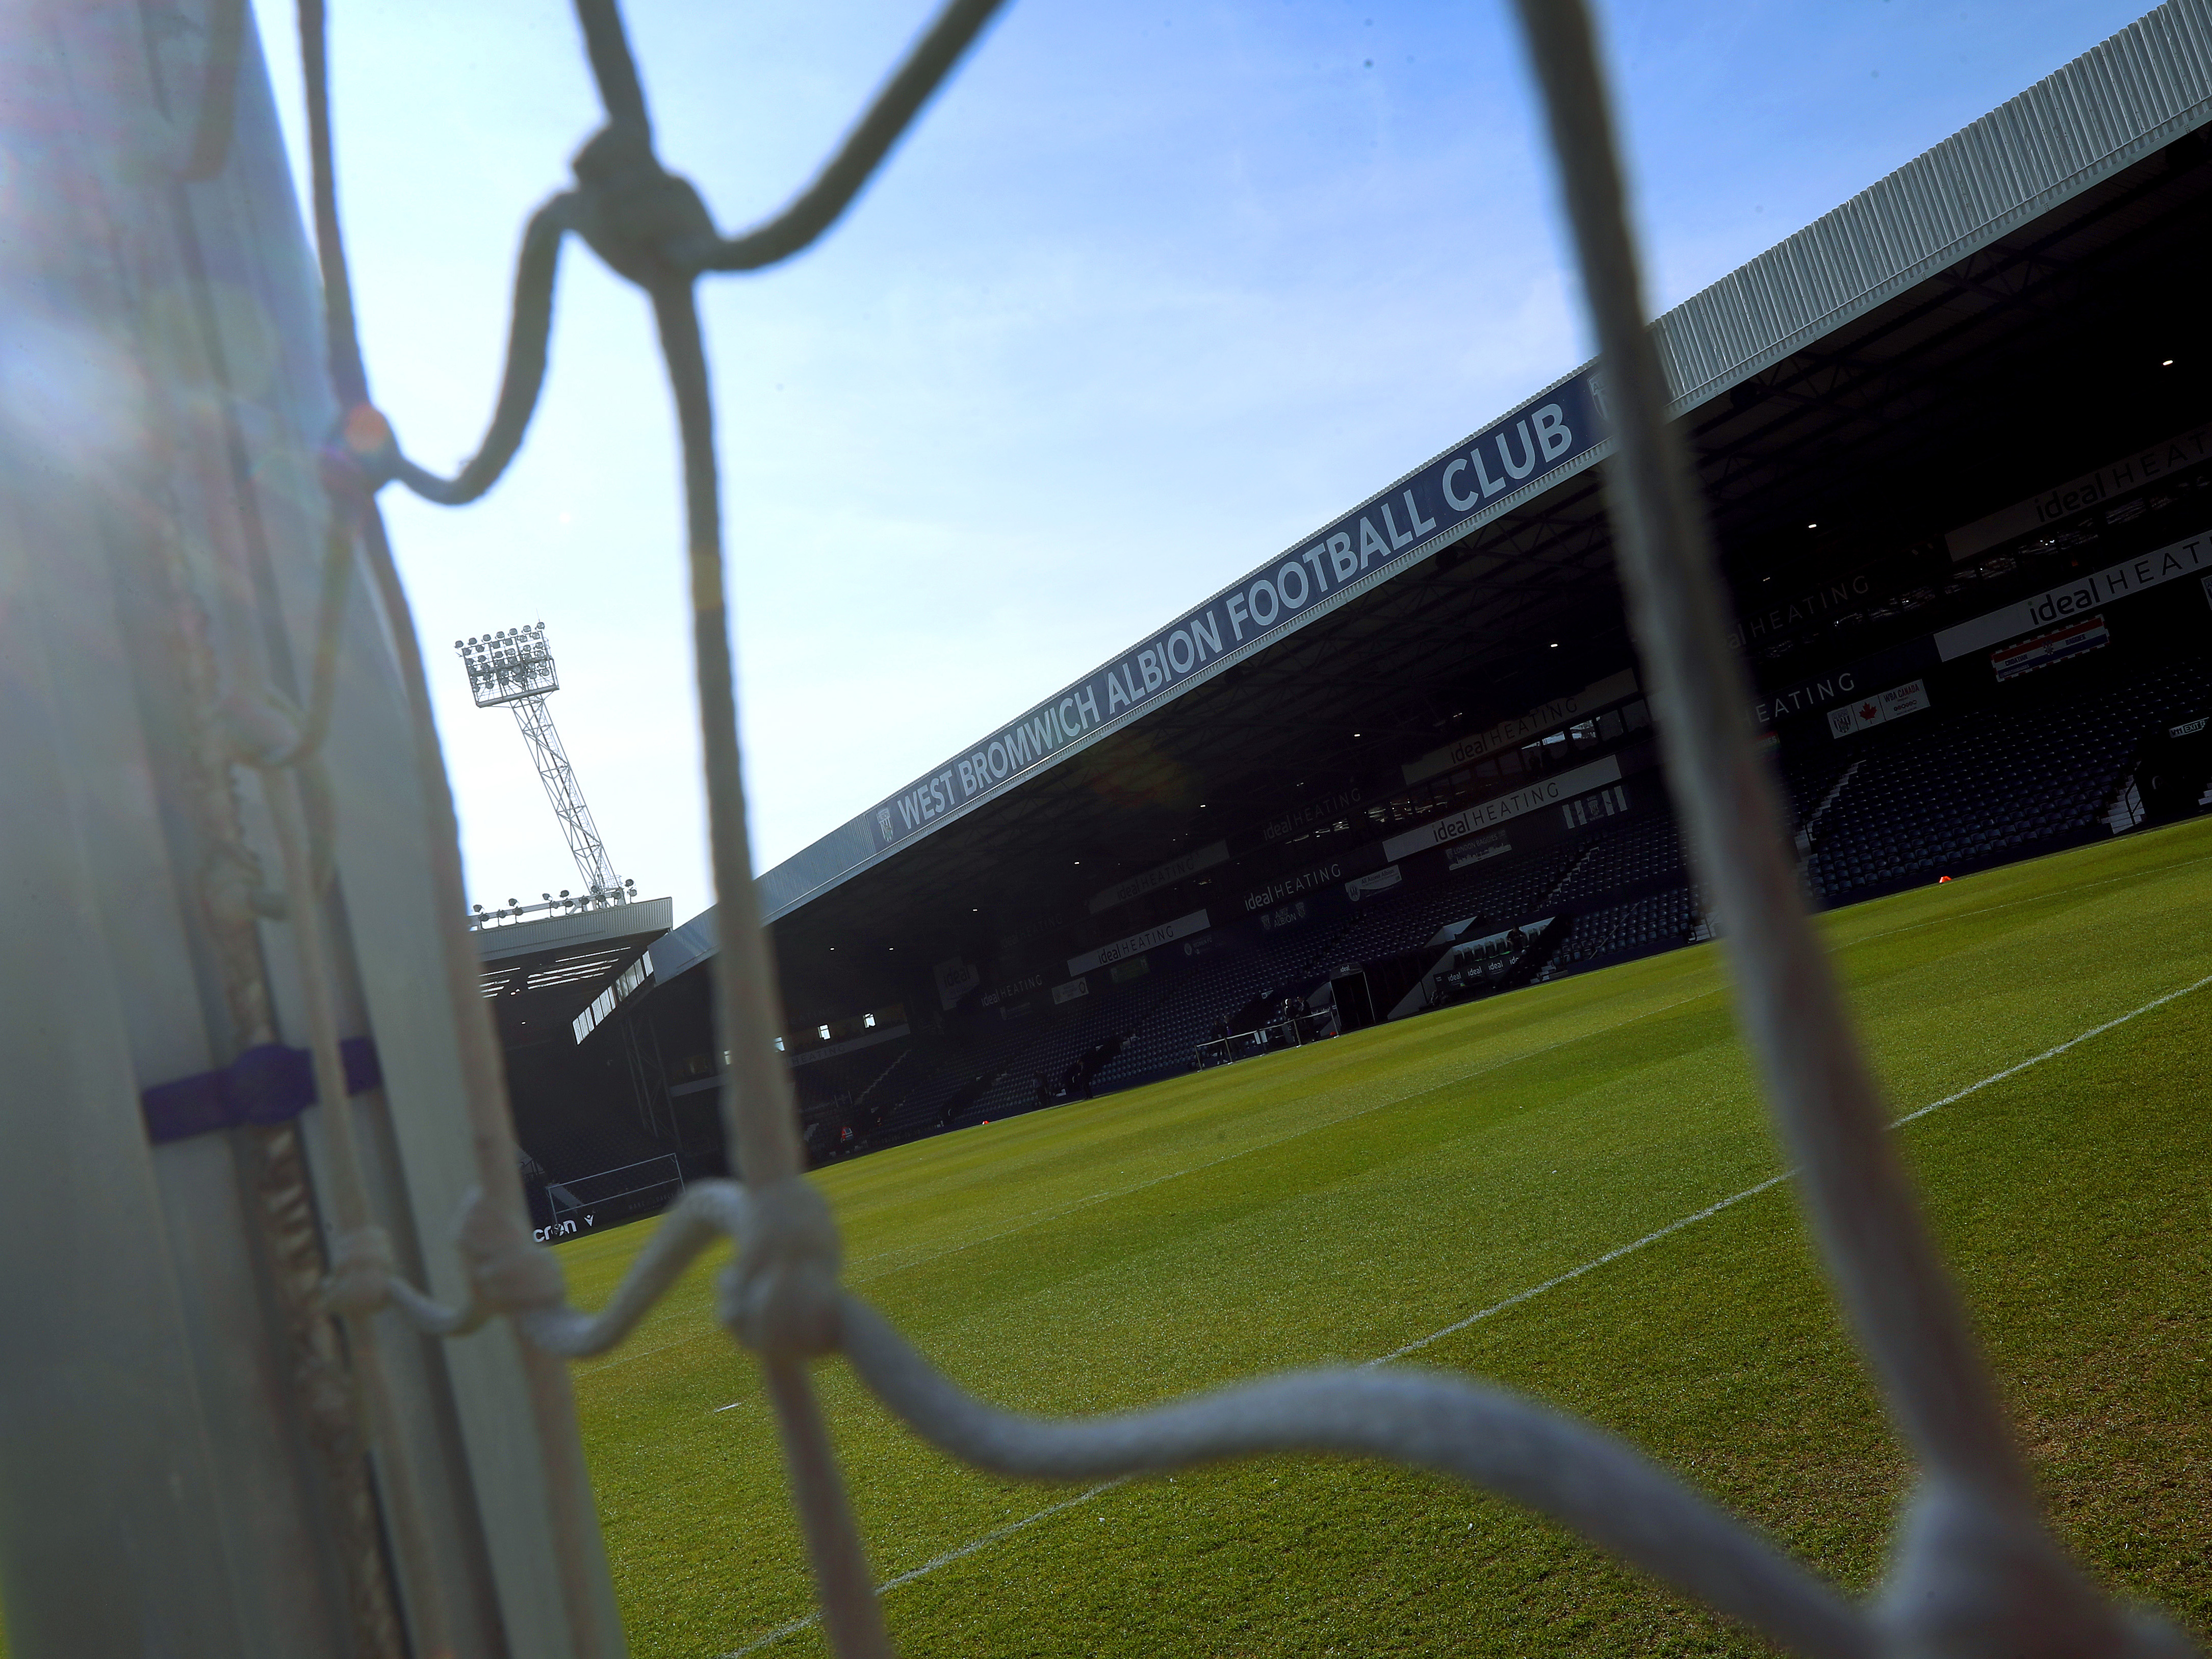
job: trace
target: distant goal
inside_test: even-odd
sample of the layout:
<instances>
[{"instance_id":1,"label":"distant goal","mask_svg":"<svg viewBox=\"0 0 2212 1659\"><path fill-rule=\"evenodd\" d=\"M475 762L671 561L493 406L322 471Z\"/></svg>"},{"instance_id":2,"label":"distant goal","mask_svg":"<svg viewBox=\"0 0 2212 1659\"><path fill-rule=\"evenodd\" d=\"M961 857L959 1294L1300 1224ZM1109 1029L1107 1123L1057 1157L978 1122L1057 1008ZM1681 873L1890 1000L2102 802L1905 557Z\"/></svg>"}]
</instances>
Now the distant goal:
<instances>
[{"instance_id":1,"label":"distant goal","mask_svg":"<svg viewBox=\"0 0 2212 1659\"><path fill-rule=\"evenodd\" d=\"M666 1154L565 1182L548 1182L545 1189L551 1218L544 1237L550 1239L572 1237L605 1225L659 1212L680 1198L686 1185L682 1163L676 1154Z\"/></svg>"}]
</instances>

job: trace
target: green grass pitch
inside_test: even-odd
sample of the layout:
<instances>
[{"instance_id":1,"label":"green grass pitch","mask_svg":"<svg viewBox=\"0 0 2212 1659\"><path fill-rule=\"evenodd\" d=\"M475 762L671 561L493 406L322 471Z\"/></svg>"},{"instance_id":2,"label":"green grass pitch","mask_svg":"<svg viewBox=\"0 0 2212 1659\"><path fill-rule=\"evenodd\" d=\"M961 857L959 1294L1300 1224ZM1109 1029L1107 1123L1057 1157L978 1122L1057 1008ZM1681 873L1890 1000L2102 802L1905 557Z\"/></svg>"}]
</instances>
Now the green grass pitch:
<instances>
[{"instance_id":1,"label":"green grass pitch","mask_svg":"<svg viewBox=\"0 0 2212 1659\"><path fill-rule=\"evenodd\" d=\"M908 1146L818 1176L846 1231L848 1281L965 1386L1004 1406L1052 1413L1128 1407L1281 1368L1385 1355L1764 1180L1780 1167L1727 1005L1722 957L1703 945L1237 1066ZM2060 1532L2109 1584L2166 1604L2203 1641L2212 1632L2212 1155L2210 984L1973 1093L1899 1131ZM1443 1480L1341 1460L1278 1458L1120 1486L1018 1528L890 1589L884 1606L908 1655L1711 1653L1763 1651L1760 1644L1522 1510ZM1838 1322L1785 1183L1443 1338L1405 1361L1504 1382L1618 1431L1854 1589L1875 1579L1909 1468ZM1932 1103L2212 974L2212 821L2201 820L1833 913L1821 921L1896 1112ZM626 1625L641 1659L729 1654L808 1615L813 1604L755 1369L713 1323L706 1263L621 1351L575 1369L583 1428ZM817 1373L875 1571L894 1579L1078 1495L971 1474L911 1439L833 1361ZM647 1234L635 1225L561 1250L579 1303L597 1306ZM823 1652L818 1630L801 1626L761 1650L781 1656Z\"/></svg>"}]
</instances>

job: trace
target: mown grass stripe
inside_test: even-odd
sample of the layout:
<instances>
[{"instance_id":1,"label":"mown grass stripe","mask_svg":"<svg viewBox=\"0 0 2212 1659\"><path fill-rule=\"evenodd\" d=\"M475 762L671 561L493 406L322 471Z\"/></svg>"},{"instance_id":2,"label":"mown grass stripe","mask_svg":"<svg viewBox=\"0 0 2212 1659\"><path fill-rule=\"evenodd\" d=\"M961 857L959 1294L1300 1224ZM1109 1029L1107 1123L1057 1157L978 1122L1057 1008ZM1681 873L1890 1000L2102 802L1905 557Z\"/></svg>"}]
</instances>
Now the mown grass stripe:
<instances>
[{"instance_id":1,"label":"mown grass stripe","mask_svg":"<svg viewBox=\"0 0 2212 1659\"><path fill-rule=\"evenodd\" d=\"M1364 1363L1369 1365L1389 1364L1662 1241L1795 1177L1794 1166L1544 1281L1516 1292L1438 1330ZM2209 974L1893 1120L1888 1127L1893 1131L2023 1073L2147 1014L2212 984ZM880 1596L977 1553L996 1543L1125 1485L1132 1477L1124 1476L1094 1486L970 1540L878 1585ZM818 1612L773 1628L721 1659L743 1659L814 1626L819 1620ZM1680 1005L1668 1004L1649 1013Z\"/></svg>"}]
</instances>

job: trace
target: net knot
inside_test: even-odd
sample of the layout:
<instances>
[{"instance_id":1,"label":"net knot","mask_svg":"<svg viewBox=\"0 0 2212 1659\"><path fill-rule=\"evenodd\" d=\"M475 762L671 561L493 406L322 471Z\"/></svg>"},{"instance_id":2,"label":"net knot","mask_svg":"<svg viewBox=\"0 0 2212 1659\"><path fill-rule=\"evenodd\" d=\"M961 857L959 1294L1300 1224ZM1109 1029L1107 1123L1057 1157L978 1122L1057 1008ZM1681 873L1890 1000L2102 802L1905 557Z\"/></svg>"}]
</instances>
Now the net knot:
<instances>
[{"instance_id":1,"label":"net knot","mask_svg":"<svg viewBox=\"0 0 2212 1659\"><path fill-rule=\"evenodd\" d=\"M374 404L364 401L351 405L340 418L331 440L317 452L318 471L327 495L336 510L349 521L357 516L381 488L397 476L402 461L396 436L387 418Z\"/></svg>"},{"instance_id":2,"label":"net knot","mask_svg":"<svg viewBox=\"0 0 2212 1659\"><path fill-rule=\"evenodd\" d=\"M563 1276L550 1251L536 1244L526 1227L489 1201L480 1189L471 1188L465 1200L457 1240L477 1307L489 1313L512 1314L563 1305L566 1293Z\"/></svg>"},{"instance_id":3,"label":"net knot","mask_svg":"<svg viewBox=\"0 0 2212 1659\"><path fill-rule=\"evenodd\" d=\"M251 696L234 690L224 696L216 708L216 720L228 742L234 760L255 769L271 769L285 765L298 751L301 743L300 722L294 714L280 707L267 696Z\"/></svg>"},{"instance_id":4,"label":"net knot","mask_svg":"<svg viewBox=\"0 0 2212 1659\"><path fill-rule=\"evenodd\" d=\"M653 152L648 133L632 124L617 122L600 131L581 148L571 164L579 185L571 198L570 223L609 267L648 291L696 276L719 239L710 215L690 181L665 170Z\"/></svg>"},{"instance_id":5,"label":"net knot","mask_svg":"<svg viewBox=\"0 0 2212 1659\"><path fill-rule=\"evenodd\" d=\"M338 1235L332 1244L330 1268L320 1289L323 1304L332 1314L361 1317L376 1312L388 1304L396 1268L390 1237L381 1227L370 1224Z\"/></svg>"},{"instance_id":6,"label":"net knot","mask_svg":"<svg viewBox=\"0 0 2212 1659\"><path fill-rule=\"evenodd\" d=\"M739 1255L720 1280L720 1321L738 1340L767 1358L805 1358L830 1352L839 1346L842 1247L836 1224L820 1193L802 1179L793 1177L748 1188L739 1225Z\"/></svg>"},{"instance_id":7,"label":"net knot","mask_svg":"<svg viewBox=\"0 0 2212 1659\"><path fill-rule=\"evenodd\" d=\"M2117 1607L2080 1573L2034 1515L1955 1481L1930 1480L1912 1495L1899 1532L1892 1567L1875 1609L1881 1653L1893 1659L1949 1659L1989 1654L2051 1658L2094 1653L2125 1659L2177 1659L2193 1650L2172 1626L2147 1609Z\"/></svg>"}]
</instances>

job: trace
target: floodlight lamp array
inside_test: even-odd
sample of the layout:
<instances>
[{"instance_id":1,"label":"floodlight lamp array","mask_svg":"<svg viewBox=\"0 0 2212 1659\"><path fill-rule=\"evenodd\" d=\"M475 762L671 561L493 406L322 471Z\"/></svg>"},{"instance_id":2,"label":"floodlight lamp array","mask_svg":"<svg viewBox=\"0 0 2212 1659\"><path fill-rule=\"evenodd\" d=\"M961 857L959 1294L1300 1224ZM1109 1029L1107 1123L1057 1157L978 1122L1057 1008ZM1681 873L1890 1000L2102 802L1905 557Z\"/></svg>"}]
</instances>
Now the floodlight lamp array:
<instances>
[{"instance_id":1,"label":"floodlight lamp array","mask_svg":"<svg viewBox=\"0 0 2212 1659\"><path fill-rule=\"evenodd\" d=\"M601 908L637 901L635 879L625 878L617 885L594 885L588 891L572 895L568 890L562 890L557 897L550 892L542 894L542 902L526 905L511 896L505 906L489 909L481 902L473 905L465 921L471 930L519 921L532 915Z\"/></svg>"},{"instance_id":2,"label":"floodlight lamp array","mask_svg":"<svg viewBox=\"0 0 2212 1659\"><path fill-rule=\"evenodd\" d=\"M556 665L545 639L544 624L541 622L529 626L500 630L454 641L454 647L463 662L477 707L497 706L559 690Z\"/></svg>"}]
</instances>

